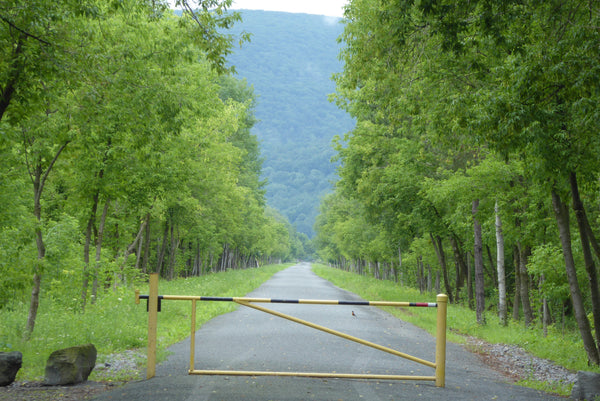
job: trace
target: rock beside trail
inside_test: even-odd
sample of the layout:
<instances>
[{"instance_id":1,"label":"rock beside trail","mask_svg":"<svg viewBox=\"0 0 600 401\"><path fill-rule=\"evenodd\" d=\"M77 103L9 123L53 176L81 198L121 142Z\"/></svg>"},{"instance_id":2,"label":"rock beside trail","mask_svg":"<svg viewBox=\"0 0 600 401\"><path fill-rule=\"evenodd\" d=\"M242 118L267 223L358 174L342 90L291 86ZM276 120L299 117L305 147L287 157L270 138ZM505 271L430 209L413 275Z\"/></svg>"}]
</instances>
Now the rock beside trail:
<instances>
[{"instance_id":1,"label":"rock beside trail","mask_svg":"<svg viewBox=\"0 0 600 401\"><path fill-rule=\"evenodd\" d=\"M17 351L12 352L0 352L0 386L5 386L9 385L14 382L18 371L22 365L22 353Z\"/></svg>"},{"instance_id":2,"label":"rock beside trail","mask_svg":"<svg viewBox=\"0 0 600 401\"><path fill-rule=\"evenodd\" d=\"M50 356L46 364L44 385L60 385L81 383L87 380L95 365L97 354L97 350L93 344L86 344L86 345L71 347L55 351Z\"/></svg>"},{"instance_id":3,"label":"rock beside trail","mask_svg":"<svg viewBox=\"0 0 600 401\"><path fill-rule=\"evenodd\" d=\"M577 374L577 380L572 390L571 394L571 398L578 400L587 400L591 401L600 398L600 374L591 372L579 371Z\"/></svg>"}]
</instances>

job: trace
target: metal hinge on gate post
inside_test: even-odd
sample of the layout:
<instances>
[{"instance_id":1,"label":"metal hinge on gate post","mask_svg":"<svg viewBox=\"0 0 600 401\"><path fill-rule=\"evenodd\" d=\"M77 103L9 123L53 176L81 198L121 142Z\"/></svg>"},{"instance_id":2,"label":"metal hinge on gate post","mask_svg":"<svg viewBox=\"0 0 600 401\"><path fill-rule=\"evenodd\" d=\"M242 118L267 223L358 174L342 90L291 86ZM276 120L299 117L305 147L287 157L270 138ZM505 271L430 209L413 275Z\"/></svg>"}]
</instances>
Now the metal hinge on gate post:
<instances>
[{"instance_id":1,"label":"metal hinge on gate post","mask_svg":"<svg viewBox=\"0 0 600 401\"><path fill-rule=\"evenodd\" d=\"M136 304L140 303L139 299L146 299L147 302L146 306L146 310L148 313L149 309L149 296L147 295L141 295L139 294L139 290L135 290ZM157 312L161 312L161 307L163 296L159 294L158 298L157 307Z\"/></svg>"}]
</instances>

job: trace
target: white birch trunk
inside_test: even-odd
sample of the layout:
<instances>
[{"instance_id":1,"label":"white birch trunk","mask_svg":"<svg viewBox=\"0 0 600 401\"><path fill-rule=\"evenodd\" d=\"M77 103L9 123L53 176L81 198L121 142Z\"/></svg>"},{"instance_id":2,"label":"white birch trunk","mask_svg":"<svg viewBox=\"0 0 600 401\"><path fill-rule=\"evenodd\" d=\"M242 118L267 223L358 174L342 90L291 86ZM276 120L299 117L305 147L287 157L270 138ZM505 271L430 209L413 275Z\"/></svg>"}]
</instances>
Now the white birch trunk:
<instances>
[{"instance_id":1,"label":"white birch trunk","mask_svg":"<svg viewBox=\"0 0 600 401\"><path fill-rule=\"evenodd\" d=\"M504 243L501 218L500 216L498 203L496 200L495 207L495 222L496 234L497 256L498 291L499 295L498 313L501 324L506 326L507 322L507 313L506 290L505 264Z\"/></svg>"}]
</instances>

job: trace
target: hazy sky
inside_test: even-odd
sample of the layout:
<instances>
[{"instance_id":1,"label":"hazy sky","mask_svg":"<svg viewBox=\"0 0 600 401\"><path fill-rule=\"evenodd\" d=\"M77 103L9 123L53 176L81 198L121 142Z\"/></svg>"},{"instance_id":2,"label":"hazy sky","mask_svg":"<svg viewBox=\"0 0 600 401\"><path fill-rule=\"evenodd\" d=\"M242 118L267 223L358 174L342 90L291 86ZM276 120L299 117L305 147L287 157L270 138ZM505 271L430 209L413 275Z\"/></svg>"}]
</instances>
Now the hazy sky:
<instances>
[{"instance_id":1,"label":"hazy sky","mask_svg":"<svg viewBox=\"0 0 600 401\"><path fill-rule=\"evenodd\" d=\"M343 7L349 0L234 0L233 9L247 9L290 12L295 13L304 13L322 15L341 17L343 16Z\"/></svg>"}]
</instances>

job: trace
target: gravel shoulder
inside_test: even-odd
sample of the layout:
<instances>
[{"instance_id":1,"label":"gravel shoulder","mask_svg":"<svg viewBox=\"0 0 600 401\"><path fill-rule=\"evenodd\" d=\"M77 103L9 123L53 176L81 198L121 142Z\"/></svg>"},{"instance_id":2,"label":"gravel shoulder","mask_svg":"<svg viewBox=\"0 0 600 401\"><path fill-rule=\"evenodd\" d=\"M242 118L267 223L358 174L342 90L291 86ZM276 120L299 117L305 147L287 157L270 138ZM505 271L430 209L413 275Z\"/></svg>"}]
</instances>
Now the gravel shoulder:
<instances>
[{"instance_id":1,"label":"gravel shoulder","mask_svg":"<svg viewBox=\"0 0 600 401\"><path fill-rule=\"evenodd\" d=\"M572 384L576 382L577 373L556 364L550 360L539 358L531 354L519 347L514 345L498 344L491 344L477 338L471 337L466 337L467 348L478 354L485 363L490 367L498 371L516 382L522 380L533 380L542 382Z\"/></svg>"}]
</instances>

